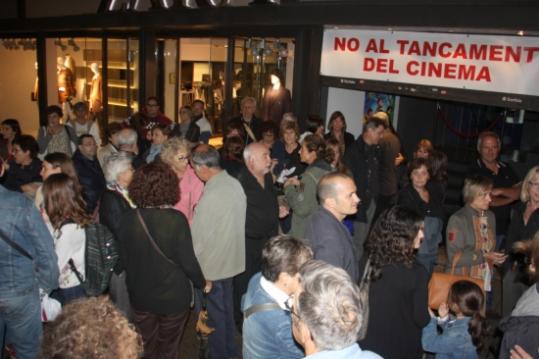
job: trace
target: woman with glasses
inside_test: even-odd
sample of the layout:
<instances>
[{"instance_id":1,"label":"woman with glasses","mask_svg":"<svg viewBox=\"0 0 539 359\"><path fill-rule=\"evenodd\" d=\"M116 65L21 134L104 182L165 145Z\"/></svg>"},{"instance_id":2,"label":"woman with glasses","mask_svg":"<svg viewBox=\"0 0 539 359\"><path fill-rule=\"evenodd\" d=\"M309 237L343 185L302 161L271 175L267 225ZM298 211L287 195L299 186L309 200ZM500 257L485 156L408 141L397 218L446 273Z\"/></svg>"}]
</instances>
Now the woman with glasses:
<instances>
[{"instance_id":1,"label":"woman with glasses","mask_svg":"<svg viewBox=\"0 0 539 359\"><path fill-rule=\"evenodd\" d=\"M539 231L539 166L535 166L529 170L523 182L520 197L521 201L514 206L510 224L505 245L505 250L510 256L505 266L506 272L503 281L503 316L510 315L518 299L525 290L531 285L525 272L527 265L524 255L515 253L513 249L514 244L521 241L531 240L535 234Z\"/></svg>"},{"instance_id":2,"label":"woman with glasses","mask_svg":"<svg viewBox=\"0 0 539 359\"><path fill-rule=\"evenodd\" d=\"M188 140L173 137L164 143L160 155L162 161L170 166L178 178L179 182L179 187L180 193L179 200L173 207L182 212L187 218L191 225L194 213L194 209L201 197L204 186L203 182L197 177L189 162L191 149L192 144Z\"/></svg>"}]
</instances>

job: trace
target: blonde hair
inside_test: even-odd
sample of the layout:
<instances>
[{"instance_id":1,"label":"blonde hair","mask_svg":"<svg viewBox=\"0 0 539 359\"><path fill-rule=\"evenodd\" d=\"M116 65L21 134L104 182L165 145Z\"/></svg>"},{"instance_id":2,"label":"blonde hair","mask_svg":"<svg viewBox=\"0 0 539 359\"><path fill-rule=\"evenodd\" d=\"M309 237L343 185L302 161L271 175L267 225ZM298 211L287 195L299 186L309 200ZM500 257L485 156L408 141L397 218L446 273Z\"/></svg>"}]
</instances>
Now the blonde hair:
<instances>
[{"instance_id":1,"label":"blonde hair","mask_svg":"<svg viewBox=\"0 0 539 359\"><path fill-rule=\"evenodd\" d=\"M522 186L520 196L521 201L527 203L530 199L530 193L529 195L530 184L534 179L537 180L539 179L539 166L534 166L529 170L522 183Z\"/></svg>"},{"instance_id":2,"label":"blonde hair","mask_svg":"<svg viewBox=\"0 0 539 359\"><path fill-rule=\"evenodd\" d=\"M480 193L482 191L486 191L490 190L493 186L492 180L487 177L481 176L475 176L473 177L469 177L465 179L463 190L463 199L466 204L470 204Z\"/></svg>"},{"instance_id":3,"label":"blonde hair","mask_svg":"<svg viewBox=\"0 0 539 359\"><path fill-rule=\"evenodd\" d=\"M170 165L173 163L175 157L179 151L183 150L187 153L190 153L192 145L188 140L181 138L176 137L172 137L163 143L162 149L160 155L161 160L166 163Z\"/></svg>"}]
</instances>

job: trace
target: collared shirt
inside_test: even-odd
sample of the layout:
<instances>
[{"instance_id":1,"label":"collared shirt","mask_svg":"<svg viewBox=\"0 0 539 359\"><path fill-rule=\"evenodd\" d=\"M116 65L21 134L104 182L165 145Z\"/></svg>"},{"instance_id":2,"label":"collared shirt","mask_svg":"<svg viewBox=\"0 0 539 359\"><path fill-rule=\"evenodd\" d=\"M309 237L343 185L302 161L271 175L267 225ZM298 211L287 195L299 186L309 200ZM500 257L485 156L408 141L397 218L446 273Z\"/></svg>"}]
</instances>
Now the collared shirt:
<instances>
[{"instance_id":1,"label":"collared shirt","mask_svg":"<svg viewBox=\"0 0 539 359\"><path fill-rule=\"evenodd\" d=\"M357 343L351 345L340 350L327 351L323 351L304 357L311 359L348 359L381 359L382 357L377 354L373 352L360 350L361 349Z\"/></svg>"},{"instance_id":2,"label":"collared shirt","mask_svg":"<svg viewBox=\"0 0 539 359\"><path fill-rule=\"evenodd\" d=\"M261 287L266 291L269 296L276 301L279 306L284 310L288 310L285 304L290 297L284 292L274 284L266 279L261 275L260 283Z\"/></svg>"}]
</instances>

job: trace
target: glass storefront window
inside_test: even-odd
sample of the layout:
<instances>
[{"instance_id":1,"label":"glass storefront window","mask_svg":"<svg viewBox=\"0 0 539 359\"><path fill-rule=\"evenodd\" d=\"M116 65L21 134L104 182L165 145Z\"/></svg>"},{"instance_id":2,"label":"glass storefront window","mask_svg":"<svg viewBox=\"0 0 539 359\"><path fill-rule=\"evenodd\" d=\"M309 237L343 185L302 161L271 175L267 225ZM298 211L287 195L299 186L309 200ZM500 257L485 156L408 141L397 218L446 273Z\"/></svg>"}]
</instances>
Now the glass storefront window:
<instances>
[{"instance_id":1,"label":"glass storefront window","mask_svg":"<svg viewBox=\"0 0 539 359\"><path fill-rule=\"evenodd\" d=\"M23 133L30 134L35 136L39 127L38 93L36 40L31 38L12 38L0 40L0 59L2 59L2 66L0 66L0 121L9 118L17 119L21 125Z\"/></svg>"},{"instance_id":2,"label":"glass storefront window","mask_svg":"<svg viewBox=\"0 0 539 359\"><path fill-rule=\"evenodd\" d=\"M240 103L242 98L248 96L254 97L257 101L259 111L258 115L265 120L269 120L266 109L270 100L272 81L270 74L277 72L280 76L280 85L292 93L293 81L294 53L294 43L293 39L287 38L264 38L240 37L235 39L234 77L233 88L233 110L236 115L240 110Z\"/></svg>"},{"instance_id":3,"label":"glass storefront window","mask_svg":"<svg viewBox=\"0 0 539 359\"><path fill-rule=\"evenodd\" d=\"M138 94L139 83L138 78L139 74L138 67L138 54L139 48L138 39L108 39L107 50L107 92L108 102L107 113L109 122L116 121L123 121L139 109Z\"/></svg>"},{"instance_id":4,"label":"glass storefront window","mask_svg":"<svg viewBox=\"0 0 539 359\"><path fill-rule=\"evenodd\" d=\"M227 52L228 40L225 38L181 38L180 41L179 71L180 87L178 102L179 107L186 105L191 105L194 100L200 100L205 103L206 115L212 126L214 132L220 132L225 100L225 72L227 57Z\"/></svg>"}]
</instances>

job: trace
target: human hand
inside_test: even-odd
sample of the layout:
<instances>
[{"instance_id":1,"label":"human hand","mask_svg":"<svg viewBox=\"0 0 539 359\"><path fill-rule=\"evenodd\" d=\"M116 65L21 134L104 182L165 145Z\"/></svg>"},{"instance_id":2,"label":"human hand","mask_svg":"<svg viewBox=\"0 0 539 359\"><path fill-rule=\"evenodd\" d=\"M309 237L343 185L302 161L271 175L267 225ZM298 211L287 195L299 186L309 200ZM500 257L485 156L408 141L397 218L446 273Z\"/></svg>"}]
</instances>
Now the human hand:
<instances>
[{"instance_id":1,"label":"human hand","mask_svg":"<svg viewBox=\"0 0 539 359\"><path fill-rule=\"evenodd\" d=\"M289 213L290 212L288 207L281 205L279 207L279 218L281 219L287 216Z\"/></svg>"},{"instance_id":2,"label":"human hand","mask_svg":"<svg viewBox=\"0 0 539 359\"><path fill-rule=\"evenodd\" d=\"M427 307L430 317L433 318L435 317L435 314L430 307Z\"/></svg>"},{"instance_id":3,"label":"human hand","mask_svg":"<svg viewBox=\"0 0 539 359\"><path fill-rule=\"evenodd\" d=\"M500 265L504 263L507 258L507 256L505 253L495 251L497 252L490 252L491 254L491 259L493 264L496 265Z\"/></svg>"},{"instance_id":4,"label":"human hand","mask_svg":"<svg viewBox=\"0 0 539 359\"><path fill-rule=\"evenodd\" d=\"M204 289L203 287L203 291L206 295L207 294L211 291L212 287L212 281L210 281L206 280L206 283Z\"/></svg>"},{"instance_id":5,"label":"human hand","mask_svg":"<svg viewBox=\"0 0 539 359\"><path fill-rule=\"evenodd\" d=\"M447 304L447 303L443 302L439 307L438 312L439 317L442 318L442 319L447 317L449 313L449 308Z\"/></svg>"},{"instance_id":6,"label":"human hand","mask_svg":"<svg viewBox=\"0 0 539 359\"><path fill-rule=\"evenodd\" d=\"M499 188L493 188L491 191L491 196L502 196L503 194L503 190Z\"/></svg>"},{"instance_id":7,"label":"human hand","mask_svg":"<svg viewBox=\"0 0 539 359\"><path fill-rule=\"evenodd\" d=\"M533 359L532 356L527 353L523 348L516 344L514 348L510 350L510 359Z\"/></svg>"},{"instance_id":8,"label":"human hand","mask_svg":"<svg viewBox=\"0 0 539 359\"><path fill-rule=\"evenodd\" d=\"M297 186L301 185L300 184L300 182L297 176L295 176L290 178L289 178L285 181L284 186L285 187L292 185Z\"/></svg>"},{"instance_id":9,"label":"human hand","mask_svg":"<svg viewBox=\"0 0 539 359\"><path fill-rule=\"evenodd\" d=\"M395 166L399 166L405 159L403 155L401 154L403 153L398 153L396 157L395 158Z\"/></svg>"}]
</instances>

